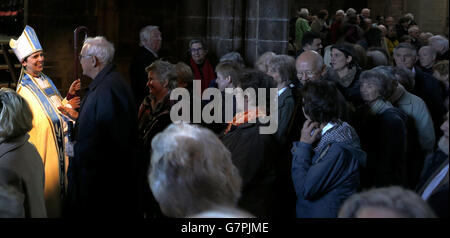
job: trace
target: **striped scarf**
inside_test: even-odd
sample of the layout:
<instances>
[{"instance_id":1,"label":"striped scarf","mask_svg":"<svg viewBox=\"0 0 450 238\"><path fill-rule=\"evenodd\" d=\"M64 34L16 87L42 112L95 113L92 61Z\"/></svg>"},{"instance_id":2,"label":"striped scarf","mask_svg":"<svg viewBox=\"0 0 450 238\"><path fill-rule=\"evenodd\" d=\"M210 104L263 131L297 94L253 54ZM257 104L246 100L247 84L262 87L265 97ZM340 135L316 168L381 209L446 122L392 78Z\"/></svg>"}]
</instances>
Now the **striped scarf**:
<instances>
[{"instance_id":1,"label":"striped scarf","mask_svg":"<svg viewBox=\"0 0 450 238\"><path fill-rule=\"evenodd\" d=\"M228 124L227 128L224 133L225 135L230 131L232 126L236 126L237 127L245 123L255 120L260 117L265 117L266 113L264 108L254 108L256 109L252 109L238 113L235 116L232 121Z\"/></svg>"}]
</instances>

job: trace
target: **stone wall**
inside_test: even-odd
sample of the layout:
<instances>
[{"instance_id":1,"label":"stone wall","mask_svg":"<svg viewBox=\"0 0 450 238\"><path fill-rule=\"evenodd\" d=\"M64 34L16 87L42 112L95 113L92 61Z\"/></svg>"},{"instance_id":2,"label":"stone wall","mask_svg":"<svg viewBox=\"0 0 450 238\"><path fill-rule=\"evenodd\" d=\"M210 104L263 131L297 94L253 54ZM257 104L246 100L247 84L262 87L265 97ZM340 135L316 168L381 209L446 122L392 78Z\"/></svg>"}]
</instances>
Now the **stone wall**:
<instances>
[{"instance_id":1,"label":"stone wall","mask_svg":"<svg viewBox=\"0 0 450 238\"><path fill-rule=\"evenodd\" d=\"M318 0L312 1L278 0L185 0L146 1L130 0L125 1L113 0L85 0L71 1L47 0L45 1L29 1L28 12L28 23L35 29L46 52L47 67L45 71L54 81L64 95L73 79L73 32L76 27L82 25L87 26L90 31L90 36L103 35L116 46L116 62L119 70L125 78L129 78L128 67L134 52L138 48L139 38L139 30L145 25L159 25L161 30L163 39L161 51L173 62L182 61L188 58L188 44L191 39L201 37L206 39L210 56L215 62L224 54L231 51L239 51L250 67L260 55L267 51L272 51L278 54L287 52L288 24L290 18L296 15L296 11L302 7L308 7L314 15L321 9L327 9L331 17L336 10L352 7L359 11L365 7L371 8L373 18L377 15L391 15L398 17L405 13L407 0L367 0L363 1L347 0ZM420 17L432 15L434 10L430 10L423 13ZM89 79L83 78L84 87L88 85ZM438 0L446 2L448 7L448 0Z\"/></svg>"}]
</instances>

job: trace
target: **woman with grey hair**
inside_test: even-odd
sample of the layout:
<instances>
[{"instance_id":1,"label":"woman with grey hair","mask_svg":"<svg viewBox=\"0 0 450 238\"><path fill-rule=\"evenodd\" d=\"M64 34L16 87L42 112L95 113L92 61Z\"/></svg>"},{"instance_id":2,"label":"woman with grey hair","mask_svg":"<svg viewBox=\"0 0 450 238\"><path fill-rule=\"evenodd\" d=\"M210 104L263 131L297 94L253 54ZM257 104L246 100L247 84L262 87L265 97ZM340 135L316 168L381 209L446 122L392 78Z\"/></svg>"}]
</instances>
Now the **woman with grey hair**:
<instances>
[{"instance_id":1,"label":"woman with grey hair","mask_svg":"<svg viewBox=\"0 0 450 238\"><path fill-rule=\"evenodd\" d=\"M425 201L416 193L398 186L393 186L387 187L373 189L356 194L355 194L348 198L342 206L339 212L338 218L436 218L436 217L433 211Z\"/></svg>"},{"instance_id":2,"label":"woman with grey hair","mask_svg":"<svg viewBox=\"0 0 450 238\"><path fill-rule=\"evenodd\" d=\"M362 188L394 185L408 186L406 152L407 134L407 115L393 106L388 100L393 91L393 87L388 78L382 71L374 69L363 72L360 77L361 84L360 88L362 97L366 104L368 111L368 115L362 126L360 136L363 150L367 152L367 167L361 174L361 178Z\"/></svg>"},{"instance_id":3,"label":"woman with grey hair","mask_svg":"<svg viewBox=\"0 0 450 238\"><path fill-rule=\"evenodd\" d=\"M220 58L220 62L229 61L235 62L239 64L242 68L245 68L245 63L240 53L236 52L232 51L234 52L230 52L224 55Z\"/></svg>"},{"instance_id":4,"label":"woman with grey hair","mask_svg":"<svg viewBox=\"0 0 450 238\"><path fill-rule=\"evenodd\" d=\"M139 109L138 116L138 122L139 144L143 152L144 161L143 166L144 171L149 167L151 150L151 142L154 136L163 130L172 123L170 116L170 111L172 104L170 100L170 96L171 90L175 88L177 83L178 77L175 66L167 61L157 60L145 69L148 75L147 88L148 86L150 94L145 97ZM144 203L144 211L147 217L159 216L160 212L155 203L147 202L149 203ZM150 191L148 185L144 185L144 200L148 201L153 199Z\"/></svg>"},{"instance_id":5,"label":"woman with grey hair","mask_svg":"<svg viewBox=\"0 0 450 238\"><path fill-rule=\"evenodd\" d=\"M193 216L197 217L210 216L214 213L213 217L251 217L251 215L237 209L237 204L240 194L242 181L237 169L232 163L230 151L225 147L214 133L204 128L184 123L172 124L152 139L152 150L151 167L148 174L148 178L151 189L163 213L170 217L184 217Z\"/></svg>"},{"instance_id":6,"label":"woman with grey hair","mask_svg":"<svg viewBox=\"0 0 450 238\"><path fill-rule=\"evenodd\" d=\"M3 88L0 91L0 218L47 218L47 213L44 198L44 167L40 156L35 146L28 141L30 137L27 133L33 128L33 115L27 102L19 95L11 89Z\"/></svg>"},{"instance_id":7,"label":"woman with grey hair","mask_svg":"<svg viewBox=\"0 0 450 238\"><path fill-rule=\"evenodd\" d=\"M254 64L254 68L264 73L266 73L268 72L268 68L269 62L272 58L276 56L277 55L273 52L270 51L266 52L259 57Z\"/></svg>"}]
</instances>

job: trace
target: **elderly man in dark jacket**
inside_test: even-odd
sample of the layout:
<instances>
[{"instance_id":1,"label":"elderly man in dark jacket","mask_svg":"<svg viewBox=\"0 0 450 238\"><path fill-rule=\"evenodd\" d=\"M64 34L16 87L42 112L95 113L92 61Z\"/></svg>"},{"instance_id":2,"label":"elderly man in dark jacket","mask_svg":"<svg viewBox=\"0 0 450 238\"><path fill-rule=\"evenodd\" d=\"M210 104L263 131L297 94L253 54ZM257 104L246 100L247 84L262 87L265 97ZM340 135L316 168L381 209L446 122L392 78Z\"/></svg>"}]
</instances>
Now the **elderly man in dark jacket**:
<instances>
[{"instance_id":1,"label":"elderly man in dark jacket","mask_svg":"<svg viewBox=\"0 0 450 238\"><path fill-rule=\"evenodd\" d=\"M413 72L415 79L415 84L412 93L423 99L427 105L434 123L435 134L438 139L443 133L438 129L442 123L445 114L444 99L437 79L431 75L424 72L417 67L413 67L417 60L417 50L411 45L407 43L400 43L394 50L394 59L397 67L407 68Z\"/></svg>"},{"instance_id":2,"label":"elderly man in dark jacket","mask_svg":"<svg viewBox=\"0 0 450 238\"><path fill-rule=\"evenodd\" d=\"M303 126L300 142L295 142L292 151L293 156L292 169L292 176L297 196L297 217L304 218L336 218L342 202L356 192L359 186L359 167L365 165L366 153L360 149L359 139L353 127L339 119L340 109L335 103L337 99L338 91L330 81L313 81L306 84L303 90L304 102L303 110L307 119ZM321 135L319 143L314 148L313 144Z\"/></svg>"},{"instance_id":3,"label":"elderly man in dark jacket","mask_svg":"<svg viewBox=\"0 0 450 238\"><path fill-rule=\"evenodd\" d=\"M94 79L90 85L81 106L75 129L74 157L69 161L68 178L68 216L97 217L129 217L138 215L139 203L137 192L138 187L137 172L137 157L134 149L137 142L137 112L130 87L121 75L114 71L114 67L111 63L114 55L114 46L103 37L86 38L80 54L80 60L83 70L83 74Z\"/></svg>"}]
</instances>

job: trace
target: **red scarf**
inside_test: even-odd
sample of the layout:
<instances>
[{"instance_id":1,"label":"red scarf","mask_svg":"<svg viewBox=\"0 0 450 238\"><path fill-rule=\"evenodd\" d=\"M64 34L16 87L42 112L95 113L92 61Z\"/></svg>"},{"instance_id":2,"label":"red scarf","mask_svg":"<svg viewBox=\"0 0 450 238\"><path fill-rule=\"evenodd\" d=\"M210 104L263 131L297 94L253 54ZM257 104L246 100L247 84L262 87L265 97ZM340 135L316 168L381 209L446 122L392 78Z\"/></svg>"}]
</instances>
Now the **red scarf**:
<instances>
[{"instance_id":1,"label":"red scarf","mask_svg":"<svg viewBox=\"0 0 450 238\"><path fill-rule=\"evenodd\" d=\"M266 113L264 109L262 108L256 108L254 109L248 110L243 112L237 113L233 119L232 122L229 123L226 130L225 130L224 134L227 134L230 130L232 126L239 126L243 124L253 120L257 118L266 116Z\"/></svg>"},{"instance_id":2,"label":"red scarf","mask_svg":"<svg viewBox=\"0 0 450 238\"><path fill-rule=\"evenodd\" d=\"M201 72L198 66L191 57L190 59L190 64L194 74L196 80L197 79L201 79L201 92L203 92L209 85L212 80L215 79L214 69L208 59L205 59L204 63L201 69Z\"/></svg>"}]
</instances>

